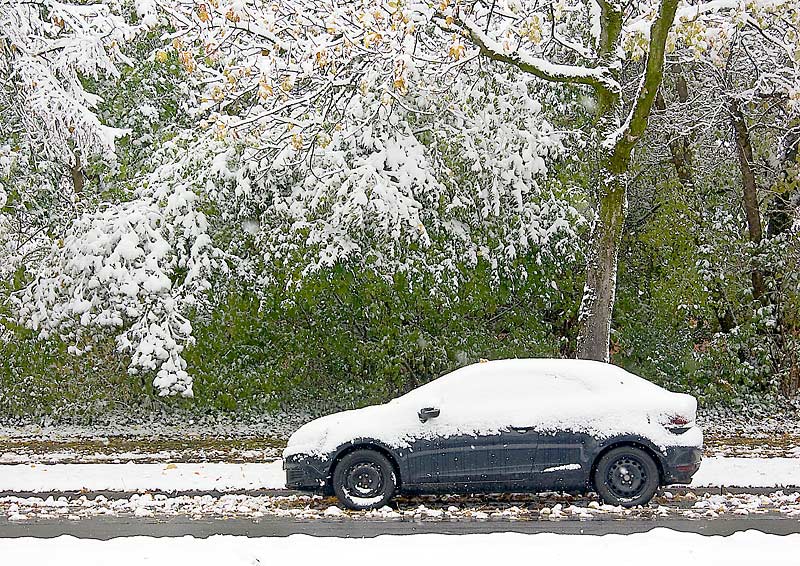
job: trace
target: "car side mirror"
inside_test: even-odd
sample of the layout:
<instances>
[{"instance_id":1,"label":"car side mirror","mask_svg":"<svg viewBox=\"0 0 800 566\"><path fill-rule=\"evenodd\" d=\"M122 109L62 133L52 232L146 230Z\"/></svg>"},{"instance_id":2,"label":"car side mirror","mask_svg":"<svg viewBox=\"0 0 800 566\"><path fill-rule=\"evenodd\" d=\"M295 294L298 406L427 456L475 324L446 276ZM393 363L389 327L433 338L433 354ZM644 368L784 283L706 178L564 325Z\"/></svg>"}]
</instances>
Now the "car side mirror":
<instances>
[{"instance_id":1,"label":"car side mirror","mask_svg":"<svg viewBox=\"0 0 800 566\"><path fill-rule=\"evenodd\" d=\"M440 414L440 409L432 407L426 407L428 408L423 408L419 410L418 416L421 422L424 423L430 419L438 417Z\"/></svg>"}]
</instances>

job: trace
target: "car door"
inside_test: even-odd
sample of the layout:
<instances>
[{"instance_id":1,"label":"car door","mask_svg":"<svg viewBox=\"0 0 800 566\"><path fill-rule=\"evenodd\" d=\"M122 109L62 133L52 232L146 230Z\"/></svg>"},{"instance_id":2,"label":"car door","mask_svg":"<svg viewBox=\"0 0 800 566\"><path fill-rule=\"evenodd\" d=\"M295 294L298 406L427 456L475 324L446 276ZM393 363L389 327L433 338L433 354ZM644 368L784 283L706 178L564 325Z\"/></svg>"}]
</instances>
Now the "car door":
<instances>
[{"instance_id":1,"label":"car door","mask_svg":"<svg viewBox=\"0 0 800 566\"><path fill-rule=\"evenodd\" d=\"M567 490L581 488L586 481L591 463L588 452L593 440L589 435L568 430L542 432L538 437L538 448L533 470L532 478L538 490Z\"/></svg>"},{"instance_id":2,"label":"car door","mask_svg":"<svg viewBox=\"0 0 800 566\"><path fill-rule=\"evenodd\" d=\"M491 490L520 489L531 484L531 475L536 454L538 434L532 426L524 426L523 422L511 422L503 426L486 426L485 404L459 404L458 400L442 403L439 417L421 425L422 430L417 439L402 454L407 472L407 483L424 484L431 488L435 484L444 489L484 491Z\"/></svg>"},{"instance_id":3,"label":"car door","mask_svg":"<svg viewBox=\"0 0 800 566\"><path fill-rule=\"evenodd\" d=\"M419 439L412 444L406 457L412 483L437 484L442 488L451 488L457 490L472 489L481 484L498 481L497 473L502 457L500 450L501 444L500 435L476 434L442 434L434 438Z\"/></svg>"},{"instance_id":4,"label":"car door","mask_svg":"<svg viewBox=\"0 0 800 566\"><path fill-rule=\"evenodd\" d=\"M526 490L532 488L535 484L535 479L532 471L535 467L538 456L539 440L540 436L530 421L523 421L528 424L524 427L522 422L511 425L503 434L503 442L501 454L503 460L500 464L501 472L499 480L503 491Z\"/></svg>"}]
</instances>

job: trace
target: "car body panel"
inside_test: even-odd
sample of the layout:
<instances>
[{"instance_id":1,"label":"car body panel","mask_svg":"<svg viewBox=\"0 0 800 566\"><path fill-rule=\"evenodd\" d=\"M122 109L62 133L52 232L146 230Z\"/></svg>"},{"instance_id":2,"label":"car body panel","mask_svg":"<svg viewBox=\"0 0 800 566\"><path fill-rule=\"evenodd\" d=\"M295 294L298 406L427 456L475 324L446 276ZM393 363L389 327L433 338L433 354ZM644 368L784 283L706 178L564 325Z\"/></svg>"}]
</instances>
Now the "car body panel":
<instances>
[{"instance_id":1,"label":"car body panel","mask_svg":"<svg viewBox=\"0 0 800 566\"><path fill-rule=\"evenodd\" d=\"M465 488L489 484L500 487L504 482L522 487L530 480L537 448L537 434L533 429L519 427L498 434L476 435L458 435L416 440L409 447L396 450L396 458L400 465L404 486L417 485L421 487L432 484L458 484Z\"/></svg>"},{"instance_id":2,"label":"car body panel","mask_svg":"<svg viewBox=\"0 0 800 566\"><path fill-rule=\"evenodd\" d=\"M475 493L559 491L586 491L592 489L593 466L605 452L619 446L634 446L644 449L653 456L660 468L660 485L688 484L702 462L702 448L695 446L670 446L660 449L647 439L636 435L599 439L586 435L553 433L543 434L532 431L522 434L510 430L506 435L489 440L483 450L471 448L479 441L475 437L454 439L448 451L434 440L417 443L411 448L395 449L373 439L361 438L346 444L325 457L301 455L290 456L283 461L287 475L287 487L300 490L323 491L328 487L336 460L349 451L360 448L374 449L384 452L397 466L399 474L399 491L407 493ZM503 463L508 463L517 458L517 472L501 475L498 471ZM513 439L513 433L524 437L515 445L504 446L503 439ZM539 439L533 457L529 456L535 438ZM464 462L464 467L447 462L457 458ZM524 472L529 463L522 458L531 459L528 474ZM502 452L510 446L512 454ZM512 463L508 470L516 469ZM539 454L544 454L539 464Z\"/></svg>"}]
</instances>

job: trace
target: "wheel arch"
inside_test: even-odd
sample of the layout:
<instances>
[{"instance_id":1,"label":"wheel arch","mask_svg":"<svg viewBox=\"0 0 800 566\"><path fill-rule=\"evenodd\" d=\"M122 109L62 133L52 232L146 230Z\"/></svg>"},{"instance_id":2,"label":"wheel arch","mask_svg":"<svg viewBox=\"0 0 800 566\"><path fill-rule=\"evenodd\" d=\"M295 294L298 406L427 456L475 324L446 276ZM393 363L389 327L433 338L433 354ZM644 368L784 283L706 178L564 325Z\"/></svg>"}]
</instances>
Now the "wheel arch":
<instances>
[{"instance_id":1,"label":"wheel arch","mask_svg":"<svg viewBox=\"0 0 800 566\"><path fill-rule=\"evenodd\" d=\"M390 448L377 441L365 439L351 442L339 448L330 464L327 475L327 487L332 488L331 484L334 471L339 462L347 455L358 450L371 450L379 453L386 457L392 465L396 480L396 490L399 490L402 484L402 478L398 459Z\"/></svg>"},{"instance_id":2,"label":"wheel arch","mask_svg":"<svg viewBox=\"0 0 800 566\"><path fill-rule=\"evenodd\" d=\"M595 481L595 476L599 462L609 451L622 447L632 447L642 450L652 458L658 470L659 478L659 485L663 485L665 476L664 469L663 457L657 449L646 441L639 439L620 439L612 441L605 445L595 456L590 467L589 478L589 483L592 488L596 490Z\"/></svg>"}]
</instances>

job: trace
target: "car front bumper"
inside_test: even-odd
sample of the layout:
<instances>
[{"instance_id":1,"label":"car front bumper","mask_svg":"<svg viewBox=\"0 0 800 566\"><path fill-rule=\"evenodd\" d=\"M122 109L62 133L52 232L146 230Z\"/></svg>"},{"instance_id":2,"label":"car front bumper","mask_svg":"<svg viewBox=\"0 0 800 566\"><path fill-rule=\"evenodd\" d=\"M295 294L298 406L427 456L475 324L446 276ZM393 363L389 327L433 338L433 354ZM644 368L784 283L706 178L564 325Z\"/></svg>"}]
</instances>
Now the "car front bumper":
<instances>
[{"instance_id":1,"label":"car front bumper","mask_svg":"<svg viewBox=\"0 0 800 566\"><path fill-rule=\"evenodd\" d=\"M313 491L314 490L322 490L326 486L328 477L328 463L320 459L300 454L284 457L283 464L283 468L286 473L286 487L292 489Z\"/></svg>"},{"instance_id":2,"label":"car front bumper","mask_svg":"<svg viewBox=\"0 0 800 566\"><path fill-rule=\"evenodd\" d=\"M694 446L690 447L668 447L666 450L666 455L664 459L664 484L689 484L692 480L692 476L696 473L700 466L702 459L702 448Z\"/></svg>"}]
</instances>

